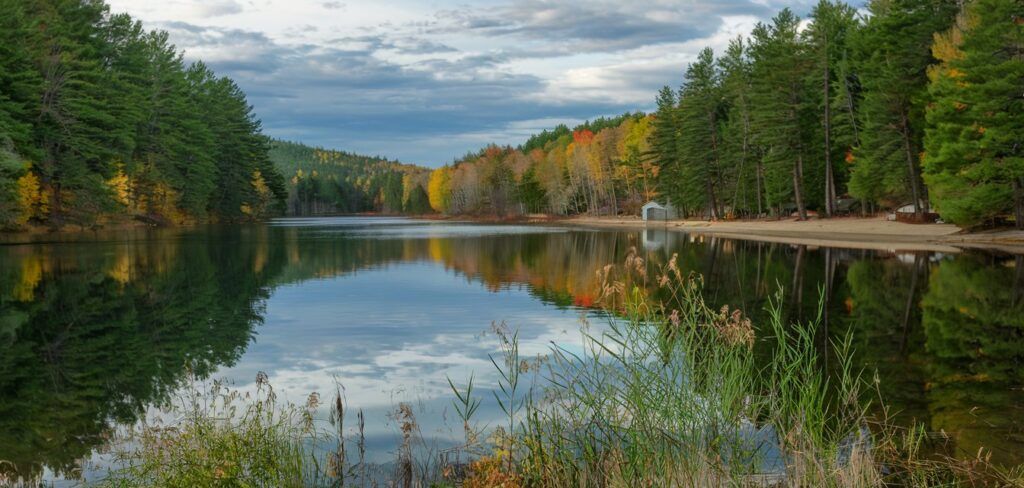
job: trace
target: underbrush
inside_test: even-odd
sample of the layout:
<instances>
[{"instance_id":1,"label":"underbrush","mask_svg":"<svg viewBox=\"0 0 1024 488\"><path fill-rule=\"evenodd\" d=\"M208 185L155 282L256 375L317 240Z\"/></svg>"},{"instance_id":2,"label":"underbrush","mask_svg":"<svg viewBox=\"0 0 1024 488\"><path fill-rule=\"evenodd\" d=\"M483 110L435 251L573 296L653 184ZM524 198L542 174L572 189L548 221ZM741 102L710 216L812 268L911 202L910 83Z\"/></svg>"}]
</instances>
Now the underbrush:
<instances>
[{"instance_id":1,"label":"underbrush","mask_svg":"<svg viewBox=\"0 0 1024 488\"><path fill-rule=\"evenodd\" d=\"M115 469L101 485L111 487L279 486L283 487L330 486L339 476L340 458L337 451L316 450L316 446L335 442L337 438L332 432L317 426L313 416L320 403L318 395L311 395L303 407L279 401L265 375L257 376L255 394L242 394L217 382L205 387L190 386L176 404L167 406L156 420L136 426L116 437Z\"/></svg>"}]
</instances>

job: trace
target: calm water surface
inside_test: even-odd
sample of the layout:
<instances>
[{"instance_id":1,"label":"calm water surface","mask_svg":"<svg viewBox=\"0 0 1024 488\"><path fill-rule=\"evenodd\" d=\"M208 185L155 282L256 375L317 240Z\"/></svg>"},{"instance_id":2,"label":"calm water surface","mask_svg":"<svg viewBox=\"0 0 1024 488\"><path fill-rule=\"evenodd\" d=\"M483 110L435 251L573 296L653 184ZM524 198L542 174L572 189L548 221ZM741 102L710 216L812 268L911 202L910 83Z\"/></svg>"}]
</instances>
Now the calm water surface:
<instances>
[{"instance_id":1,"label":"calm water surface","mask_svg":"<svg viewBox=\"0 0 1024 488\"><path fill-rule=\"evenodd\" d=\"M791 320L814 318L823 292L827 325L819 332L821 344L852 333L860 364L879 373L881 394L900 421L918 420L931 432L935 450L968 457L985 445L1000 464L1024 463L1024 261L1021 256L980 253L954 254L860 251L702 237L660 230L620 231L424 222L392 218L281 219L268 225L90 234L31 244L0 245L0 475L52 479L100 476L105 456L94 454L114 426L134 424L151 406L176 395L191 371L201 379L224 379L243 391L254 390L257 372L265 372L280 397L301 404L312 391L328 397L342 384L350 411L365 410L370 459L387 462L398 434L387 415L401 402L413 403L425 437L441 444L460 433L452 416L447 376L459 381L474 373L481 388L496 384L488 355L499 351L492 321L519 330L523 355L544 354L552 344L571 349L580 347L582 318L599 329L607 319L593 310L597 269L637 248L655 265L678 253L682 268L704 274L709 301L741 307L757 320L768 298L781 286L786 292L785 310ZM497 407L487 402L482 418L497 417Z\"/></svg>"}]
</instances>

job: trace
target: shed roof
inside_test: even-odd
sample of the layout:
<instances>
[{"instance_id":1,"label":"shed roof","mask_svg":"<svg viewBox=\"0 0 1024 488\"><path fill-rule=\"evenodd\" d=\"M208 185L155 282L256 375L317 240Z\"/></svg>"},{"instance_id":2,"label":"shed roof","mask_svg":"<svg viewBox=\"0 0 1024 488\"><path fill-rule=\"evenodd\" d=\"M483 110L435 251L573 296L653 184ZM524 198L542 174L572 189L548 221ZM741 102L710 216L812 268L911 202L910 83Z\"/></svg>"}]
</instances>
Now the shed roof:
<instances>
[{"instance_id":1,"label":"shed roof","mask_svg":"<svg viewBox=\"0 0 1024 488\"><path fill-rule=\"evenodd\" d=\"M666 209L671 206L669 205L663 205L655 201L650 201L641 208L645 209L656 208L662 209Z\"/></svg>"}]
</instances>

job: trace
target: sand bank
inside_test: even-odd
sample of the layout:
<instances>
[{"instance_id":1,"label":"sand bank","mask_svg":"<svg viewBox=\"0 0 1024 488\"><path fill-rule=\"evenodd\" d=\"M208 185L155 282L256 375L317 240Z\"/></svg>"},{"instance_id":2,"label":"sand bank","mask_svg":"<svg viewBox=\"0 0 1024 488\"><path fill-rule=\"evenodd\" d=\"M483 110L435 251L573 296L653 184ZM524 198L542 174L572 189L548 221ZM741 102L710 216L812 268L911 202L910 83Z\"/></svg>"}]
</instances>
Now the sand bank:
<instances>
[{"instance_id":1,"label":"sand bank","mask_svg":"<svg viewBox=\"0 0 1024 488\"><path fill-rule=\"evenodd\" d=\"M799 221L795 219L718 222L679 220L645 223L636 217L594 217L580 216L557 221L560 223L585 226L662 229L742 239L834 247L899 251L922 251L955 252L965 248L980 248L1020 254L1024 252L1024 231L1005 230L969 233L952 224L912 224L890 221L882 217L848 217Z\"/></svg>"}]
</instances>

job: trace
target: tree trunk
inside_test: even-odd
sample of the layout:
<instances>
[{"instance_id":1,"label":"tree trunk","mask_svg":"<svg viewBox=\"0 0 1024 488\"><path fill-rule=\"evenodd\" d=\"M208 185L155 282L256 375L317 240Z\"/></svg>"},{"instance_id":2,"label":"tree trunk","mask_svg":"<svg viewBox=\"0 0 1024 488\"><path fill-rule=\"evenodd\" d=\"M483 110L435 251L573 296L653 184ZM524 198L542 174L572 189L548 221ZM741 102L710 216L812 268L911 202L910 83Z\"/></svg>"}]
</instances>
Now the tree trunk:
<instances>
[{"instance_id":1,"label":"tree trunk","mask_svg":"<svg viewBox=\"0 0 1024 488\"><path fill-rule=\"evenodd\" d=\"M900 116L901 120L901 133L904 145L904 149L908 170L914 209L916 217L920 218L922 214L920 180L917 166L914 160L910 138L908 118L905 111L901 110Z\"/></svg>"},{"instance_id":2,"label":"tree trunk","mask_svg":"<svg viewBox=\"0 0 1024 488\"><path fill-rule=\"evenodd\" d=\"M717 126L717 121L713 111L708 111L708 118L709 128L711 143L711 151L712 156L711 161L708 161L708 173L706 177L707 194L711 220L716 220L720 218L720 214L717 200L714 189L714 179L713 175L717 173L719 163L718 158L718 146L716 126Z\"/></svg>"},{"instance_id":3,"label":"tree trunk","mask_svg":"<svg viewBox=\"0 0 1024 488\"><path fill-rule=\"evenodd\" d=\"M803 146L802 135L798 131L795 142L795 146L790 146L795 149L796 157L795 164L793 170L793 182L794 198L798 213L799 220L807 220L807 211L804 203L802 186L803 178ZM794 107L798 104L798 95L793 95L789 116L795 127L799 127L799 117ZM794 94L799 92L793 90Z\"/></svg>"},{"instance_id":4,"label":"tree trunk","mask_svg":"<svg viewBox=\"0 0 1024 488\"><path fill-rule=\"evenodd\" d=\"M756 194L758 214L759 219L764 215L764 209L762 205L762 192L763 194L762 186L763 170L762 161L758 160L756 166L755 182L756 186Z\"/></svg>"},{"instance_id":5,"label":"tree trunk","mask_svg":"<svg viewBox=\"0 0 1024 488\"><path fill-rule=\"evenodd\" d=\"M708 207L709 220L715 220L719 218L717 207L716 198L714 190L714 186L710 176L710 175L706 177L706 195Z\"/></svg>"},{"instance_id":6,"label":"tree trunk","mask_svg":"<svg viewBox=\"0 0 1024 488\"><path fill-rule=\"evenodd\" d=\"M798 212L799 220L807 220L807 211L805 207L802 192L802 185L803 161L802 154L798 154L796 162L793 171L794 197Z\"/></svg>"},{"instance_id":7,"label":"tree trunk","mask_svg":"<svg viewBox=\"0 0 1024 488\"><path fill-rule=\"evenodd\" d=\"M835 198L834 179L831 155L831 121L830 98L830 74L827 51L826 52L823 74L824 106L824 112L823 116L824 126L825 172L825 213L827 217L833 216L834 210Z\"/></svg>"},{"instance_id":8,"label":"tree trunk","mask_svg":"<svg viewBox=\"0 0 1024 488\"><path fill-rule=\"evenodd\" d=\"M738 214L737 208L739 204L739 196L741 188L745 188L745 166L748 156L748 123L745 108L740 108L744 125L742 143L742 154L739 167L736 189L734 193L734 213ZM745 191L743 194L743 207L745 211L749 211L748 193Z\"/></svg>"}]
</instances>

